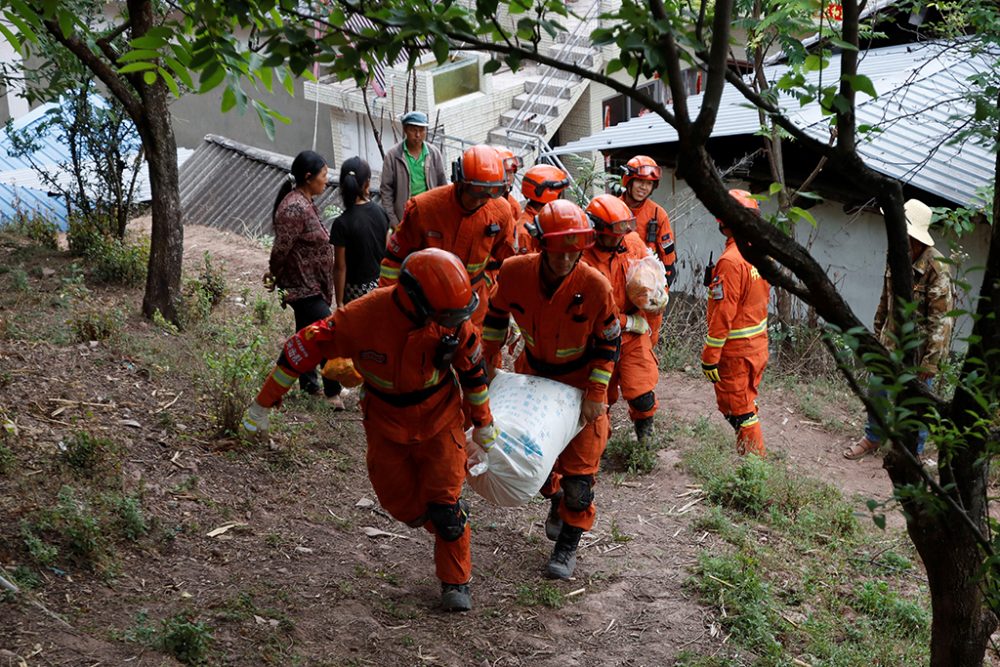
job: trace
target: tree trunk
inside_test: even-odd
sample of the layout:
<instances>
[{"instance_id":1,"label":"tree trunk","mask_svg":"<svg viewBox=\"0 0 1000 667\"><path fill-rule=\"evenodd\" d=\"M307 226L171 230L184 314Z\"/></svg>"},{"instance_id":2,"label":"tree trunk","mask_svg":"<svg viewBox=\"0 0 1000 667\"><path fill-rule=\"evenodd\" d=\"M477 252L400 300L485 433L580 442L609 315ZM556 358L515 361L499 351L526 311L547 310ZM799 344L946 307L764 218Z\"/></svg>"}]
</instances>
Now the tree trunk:
<instances>
[{"instance_id":1,"label":"tree trunk","mask_svg":"<svg viewBox=\"0 0 1000 667\"><path fill-rule=\"evenodd\" d=\"M141 94L145 111L139 128L141 133L150 175L152 219L151 248L145 292L142 306L144 315L151 318L157 311L170 322L177 322L181 296L181 280L183 249L183 227L179 193L179 180L174 132L170 123L170 115L165 87L161 81L154 85L142 87Z\"/></svg>"}]
</instances>

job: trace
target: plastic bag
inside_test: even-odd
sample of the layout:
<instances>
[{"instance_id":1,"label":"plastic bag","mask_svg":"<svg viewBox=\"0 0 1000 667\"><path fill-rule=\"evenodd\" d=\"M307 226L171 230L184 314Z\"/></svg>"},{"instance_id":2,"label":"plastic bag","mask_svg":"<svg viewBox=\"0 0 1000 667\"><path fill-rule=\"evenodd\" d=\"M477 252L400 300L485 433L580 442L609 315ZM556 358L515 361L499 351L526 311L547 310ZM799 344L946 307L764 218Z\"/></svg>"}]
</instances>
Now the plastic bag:
<instances>
[{"instance_id":1,"label":"plastic bag","mask_svg":"<svg viewBox=\"0 0 1000 667\"><path fill-rule=\"evenodd\" d=\"M666 306L669 298L667 290L666 276L663 265L655 255L650 254L640 259L631 259L626 274L626 292L629 299L636 307L648 312L661 312Z\"/></svg>"},{"instance_id":2,"label":"plastic bag","mask_svg":"<svg viewBox=\"0 0 1000 667\"><path fill-rule=\"evenodd\" d=\"M338 382L345 387L355 387L361 384L363 380L362 376L355 370L352 359L344 357L328 360L323 367L321 371L324 378Z\"/></svg>"},{"instance_id":3,"label":"plastic bag","mask_svg":"<svg viewBox=\"0 0 1000 667\"><path fill-rule=\"evenodd\" d=\"M581 429L580 414L583 391L553 380L514 373L498 372L489 389L491 410L500 434L498 441L485 453L471 439L471 429L467 435L470 468L468 482L475 492L493 504L504 506L523 505L536 495L547 479L557 457Z\"/></svg>"}]
</instances>

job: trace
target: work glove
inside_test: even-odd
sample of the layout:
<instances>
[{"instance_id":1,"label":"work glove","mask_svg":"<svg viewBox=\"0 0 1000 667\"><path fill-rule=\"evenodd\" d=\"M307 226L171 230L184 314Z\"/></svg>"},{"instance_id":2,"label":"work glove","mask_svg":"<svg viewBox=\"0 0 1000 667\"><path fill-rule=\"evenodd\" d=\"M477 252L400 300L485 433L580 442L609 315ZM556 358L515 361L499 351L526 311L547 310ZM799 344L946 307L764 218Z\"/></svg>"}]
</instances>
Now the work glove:
<instances>
[{"instance_id":1,"label":"work glove","mask_svg":"<svg viewBox=\"0 0 1000 667\"><path fill-rule=\"evenodd\" d=\"M703 373L707 379L711 381L713 384L719 382L721 379L719 373L717 364L707 364L703 362L702 367Z\"/></svg>"},{"instance_id":2,"label":"work glove","mask_svg":"<svg viewBox=\"0 0 1000 667\"><path fill-rule=\"evenodd\" d=\"M276 288L276 282L274 276L268 271L263 275L262 279L263 285L268 292L273 292Z\"/></svg>"},{"instance_id":3,"label":"work glove","mask_svg":"<svg viewBox=\"0 0 1000 667\"><path fill-rule=\"evenodd\" d=\"M250 435L256 435L259 433L268 431L269 425L269 414L271 409L261 405L255 400L247 409L243 416L242 426L245 432Z\"/></svg>"},{"instance_id":4,"label":"work glove","mask_svg":"<svg viewBox=\"0 0 1000 667\"><path fill-rule=\"evenodd\" d=\"M625 331L637 334L647 334L651 331L648 322L642 315L636 314L626 315L626 323L624 329Z\"/></svg>"},{"instance_id":5,"label":"work glove","mask_svg":"<svg viewBox=\"0 0 1000 667\"><path fill-rule=\"evenodd\" d=\"M494 422L489 423L491 424L473 429L472 440L484 451L489 451L496 443L500 433Z\"/></svg>"}]
</instances>

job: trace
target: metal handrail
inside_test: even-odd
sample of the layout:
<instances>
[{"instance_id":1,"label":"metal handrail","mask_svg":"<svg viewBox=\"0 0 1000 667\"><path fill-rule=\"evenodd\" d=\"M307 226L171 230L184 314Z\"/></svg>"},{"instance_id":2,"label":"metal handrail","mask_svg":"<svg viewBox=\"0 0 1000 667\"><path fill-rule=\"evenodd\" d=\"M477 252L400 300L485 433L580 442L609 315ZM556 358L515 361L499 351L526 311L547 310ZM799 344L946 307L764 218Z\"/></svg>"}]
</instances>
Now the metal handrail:
<instances>
[{"instance_id":1,"label":"metal handrail","mask_svg":"<svg viewBox=\"0 0 1000 667\"><path fill-rule=\"evenodd\" d=\"M536 100L541 97L541 93L559 70L554 67L547 65L542 68L542 78L535 88L529 95L524 105L520 108L508 128L519 131L527 121L526 116L530 113L536 116L536 112L530 112ZM591 15L602 5L602 0L595 0L585 13L583 18L569 35L555 56L556 60L561 60L570 47L579 46L578 39L579 33L584 26L589 24L597 17ZM546 105L546 112L550 111L555 106L551 102ZM592 45L591 50L596 52Z\"/></svg>"}]
</instances>

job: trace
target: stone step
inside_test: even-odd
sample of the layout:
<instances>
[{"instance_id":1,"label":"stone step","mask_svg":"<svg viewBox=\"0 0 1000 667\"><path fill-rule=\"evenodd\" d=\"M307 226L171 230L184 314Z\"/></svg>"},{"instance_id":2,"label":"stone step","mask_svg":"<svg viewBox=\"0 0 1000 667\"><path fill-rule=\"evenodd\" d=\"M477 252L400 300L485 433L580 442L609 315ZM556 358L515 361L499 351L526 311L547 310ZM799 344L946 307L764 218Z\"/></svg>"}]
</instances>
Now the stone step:
<instances>
[{"instance_id":1,"label":"stone step","mask_svg":"<svg viewBox=\"0 0 1000 667\"><path fill-rule=\"evenodd\" d=\"M550 117L557 117L563 115L564 108L568 102L567 97L559 97L540 95L533 95L528 93L524 93L515 97L513 101L513 108L524 111L528 113L534 113Z\"/></svg>"},{"instance_id":2,"label":"stone step","mask_svg":"<svg viewBox=\"0 0 1000 667\"><path fill-rule=\"evenodd\" d=\"M546 135L547 131L546 122L550 120L549 118L538 114L529 114L521 117L516 128L517 129L542 135ZM512 127L519 114L517 110L512 109L502 113L499 120L502 127Z\"/></svg>"},{"instance_id":3,"label":"stone step","mask_svg":"<svg viewBox=\"0 0 1000 667\"><path fill-rule=\"evenodd\" d=\"M595 51L591 46L585 45L576 46L568 45L548 47L546 55L565 63L575 64L582 68L593 68L597 62L597 55Z\"/></svg>"},{"instance_id":4,"label":"stone step","mask_svg":"<svg viewBox=\"0 0 1000 667\"><path fill-rule=\"evenodd\" d=\"M503 125L492 129L488 134L488 144L498 146L505 146L515 151L532 143L531 139L525 136L517 134L508 136Z\"/></svg>"},{"instance_id":5,"label":"stone step","mask_svg":"<svg viewBox=\"0 0 1000 667\"><path fill-rule=\"evenodd\" d=\"M529 94L537 94L548 97L567 99L573 98L573 87L581 82L578 78L569 79L561 78L551 78L546 80L539 77L531 77L525 83L525 92Z\"/></svg>"}]
</instances>

